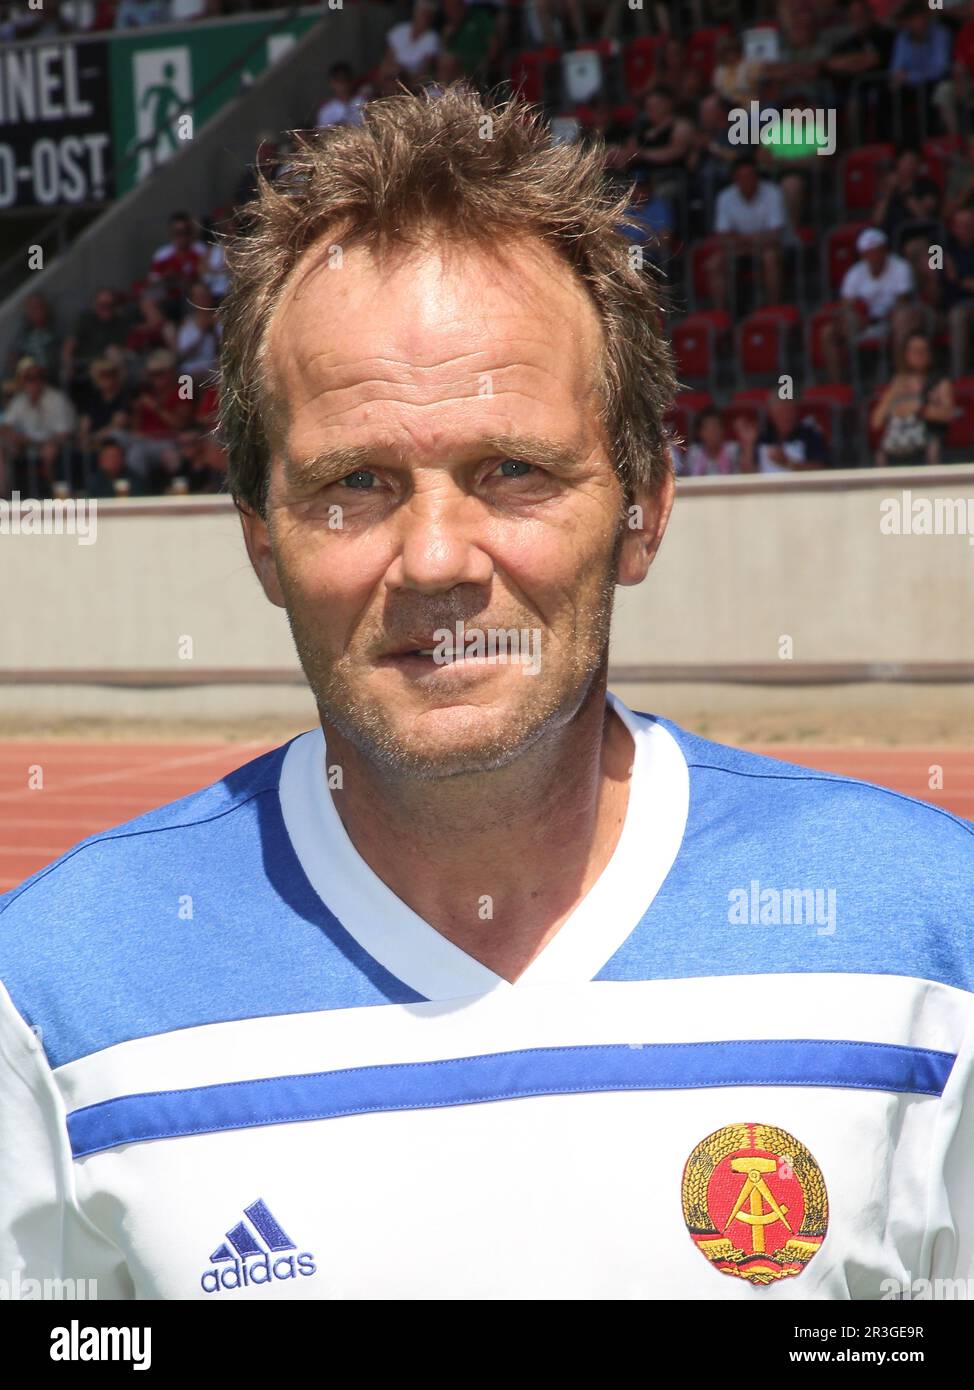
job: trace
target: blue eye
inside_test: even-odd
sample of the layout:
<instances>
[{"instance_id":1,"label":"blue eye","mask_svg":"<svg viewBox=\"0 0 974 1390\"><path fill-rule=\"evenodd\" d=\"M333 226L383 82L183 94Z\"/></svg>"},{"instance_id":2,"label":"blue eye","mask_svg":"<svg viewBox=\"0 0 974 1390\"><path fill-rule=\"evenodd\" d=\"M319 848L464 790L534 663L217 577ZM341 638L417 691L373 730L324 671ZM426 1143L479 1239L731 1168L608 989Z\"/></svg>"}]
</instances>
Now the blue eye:
<instances>
[{"instance_id":1,"label":"blue eye","mask_svg":"<svg viewBox=\"0 0 974 1390\"><path fill-rule=\"evenodd\" d=\"M367 491L371 483L363 480L374 480L375 475L367 470L358 470L343 479L343 485L352 488L359 488Z\"/></svg>"},{"instance_id":2,"label":"blue eye","mask_svg":"<svg viewBox=\"0 0 974 1390\"><path fill-rule=\"evenodd\" d=\"M523 477L530 471L533 465L524 461L515 459L505 459L500 466L502 470L509 469L524 470L521 472L506 472L503 476L514 477Z\"/></svg>"}]
</instances>

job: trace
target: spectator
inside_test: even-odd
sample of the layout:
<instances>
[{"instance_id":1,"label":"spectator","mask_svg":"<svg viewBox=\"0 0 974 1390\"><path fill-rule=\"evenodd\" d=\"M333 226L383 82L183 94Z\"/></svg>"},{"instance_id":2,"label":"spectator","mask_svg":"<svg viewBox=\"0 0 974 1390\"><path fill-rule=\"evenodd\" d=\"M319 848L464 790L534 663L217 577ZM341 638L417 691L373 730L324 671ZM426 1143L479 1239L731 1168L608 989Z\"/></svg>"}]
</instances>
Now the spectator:
<instances>
[{"instance_id":1,"label":"spectator","mask_svg":"<svg viewBox=\"0 0 974 1390\"><path fill-rule=\"evenodd\" d=\"M26 296L23 303L23 322L14 339L7 363L7 372L11 373L22 358L29 357L39 363L48 379L56 379L59 370L61 354L61 340L54 324L51 306L43 295L35 291Z\"/></svg>"},{"instance_id":2,"label":"spectator","mask_svg":"<svg viewBox=\"0 0 974 1390\"><path fill-rule=\"evenodd\" d=\"M890 82L894 89L910 88L922 106L926 121L932 121L936 106L944 103L950 93L939 89L951 72L951 35L946 26L932 19L930 10L919 0L901 12L890 65Z\"/></svg>"},{"instance_id":3,"label":"spectator","mask_svg":"<svg viewBox=\"0 0 974 1390\"><path fill-rule=\"evenodd\" d=\"M638 119L626 150L626 158L637 178L645 172L655 172L659 175L656 186L661 195L671 197L678 192L681 178L688 173L688 161L695 149L696 132L692 121L676 113L672 90L655 84L644 96L644 112Z\"/></svg>"},{"instance_id":4,"label":"spectator","mask_svg":"<svg viewBox=\"0 0 974 1390\"><path fill-rule=\"evenodd\" d=\"M823 432L812 417L801 418L798 404L794 399L781 399L775 389L768 392L766 420L761 428L754 422L738 422L742 454L742 471L753 471L756 463L757 471L767 473L798 471L829 467L829 448Z\"/></svg>"},{"instance_id":5,"label":"spectator","mask_svg":"<svg viewBox=\"0 0 974 1390\"><path fill-rule=\"evenodd\" d=\"M197 280L207 254L207 247L196 235L193 221L187 212L181 211L172 214L169 221L170 240L153 254L148 277L149 282L159 296L164 310L177 321L182 317L186 298L190 288Z\"/></svg>"},{"instance_id":6,"label":"spectator","mask_svg":"<svg viewBox=\"0 0 974 1390\"><path fill-rule=\"evenodd\" d=\"M87 377L93 362L104 354L109 347L123 347L132 326L132 311L121 300L116 291L110 288L101 288L95 295L92 308L83 311L79 317L74 335L65 340L63 351L63 380L68 387L82 383Z\"/></svg>"},{"instance_id":7,"label":"spectator","mask_svg":"<svg viewBox=\"0 0 974 1390\"><path fill-rule=\"evenodd\" d=\"M117 356L106 355L92 364L89 385L79 395L79 443L86 453L115 430L126 429L129 423L128 413L131 405L131 393L125 383L123 368Z\"/></svg>"},{"instance_id":8,"label":"spectator","mask_svg":"<svg viewBox=\"0 0 974 1390\"><path fill-rule=\"evenodd\" d=\"M415 0L411 19L395 25L386 33L386 50L384 64L387 69L403 71L415 77L422 76L432 71L434 62L440 48L440 38L433 25L436 14L436 0Z\"/></svg>"},{"instance_id":9,"label":"spectator","mask_svg":"<svg viewBox=\"0 0 974 1390\"><path fill-rule=\"evenodd\" d=\"M654 193L652 177L648 176L634 186L631 201L625 213L637 223L636 227L623 226L619 229L631 240L645 249L649 259L659 267L669 258L673 228L673 214L669 204Z\"/></svg>"},{"instance_id":10,"label":"spectator","mask_svg":"<svg viewBox=\"0 0 974 1390\"><path fill-rule=\"evenodd\" d=\"M911 333L904 341L899 369L888 384L871 412L870 423L873 430L882 432L875 460L875 466L918 464L935 464L940 461L942 442L955 411L954 395L950 380L932 371L932 350L928 339L924 333Z\"/></svg>"},{"instance_id":11,"label":"spectator","mask_svg":"<svg viewBox=\"0 0 974 1390\"><path fill-rule=\"evenodd\" d=\"M508 0L445 0L447 22L443 32L443 42L453 55L460 71L470 77L485 76L496 71L506 47L509 28L507 8ZM543 0L543 5L539 5L538 23L542 22L541 9L545 8L554 22L565 8L567 0Z\"/></svg>"},{"instance_id":12,"label":"spectator","mask_svg":"<svg viewBox=\"0 0 974 1390\"><path fill-rule=\"evenodd\" d=\"M580 0L524 0L523 13L525 30L533 47L550 46L564 47L583 42L585 38L585 25Z\"/></svg>"},{"instance_id":13,"label":"spectator","mask_svg":"<svg viewBox=\"0 0 974 1390\"><path fill-rule=\"evenodd\" d=\"M971 331L974 324L974 208L960 208L950 221L950 233L945 250L942 306L946 310L950 342L952 375L956 378L966 375L970 356Z\"/></svg>"},{"instance_id":14,"label":"spectator","mask_svg":"<svg viewBox=\"0 0 974 1390\"><path fill-rule=\"evenodd\" d=\"M101 441L98 450L96 465L89 475L85 490L88 496L98 499L104 499L116 496L142 496L145 492L143 481L129 468L121 439L109 435Z\"/></svg>"},{"instance_id":15,"label":"spectator","mask_svg":"<svg viewBox=\"0 0 974 1390\"><path fill-rule=\"evenodd\" d=\"M732 184L718 195L716 202L715 230L725 245L710 258L709 273L712 299L717 307L727 308L732 274L735 278L742 258L753 258L759 262L765 302L771 304L779 303L781 298L783 254L782 243L787 224L783 195L777 185L759 177L756 161L751 154L738 156L735 164Z\"/></svg>"},{"instance_id":16,"label":"spectator","mask_svg":"<svg viewBox=\"0 0 974 1390\"><path fill-rule=\"evenodd\" d=\"M702 99L699 107L698 126L694 134L694 146L687 160L691 175L689 203L695 226L701 236L706 235L712 225L714 204L718 191L728 183L734 164L740 153L740 148L730 142L729 107L722 97L712 93Z\"/></svg>"},{"instance_id":17,"label":"spectator","mask_svg":"<svg viewBox=\"0 0 974 1390\"><path fill-rule=\"evenodd\" d=\"M688 448L684 471L687 476L727 475L738 471L740 462L740 443L727 439L724 423L720 412L714 408L707 408L700 413L696 420L695 440Z\"/></svg>"},{"instance_id":18,"label":"spectator","mask_svg":"<svg viewBox=\"0 0 974 1390\"><path fill-rule=\"evenodd\" d=\"M946 187L946 200L944 204L944 217L949 221L958 208L969 207L974 203L974 130L962 138L962 149L950 151L947 156Z\"/></svg>"},{"instance_id":19,"label":"spectator","mask_svg":"<svg viewBox=\"0 0 974 1390\"><path fill-rule=\"evenodd\" d=\"M166 24L169 20L169 0L119 0L116 13L115 28L120 29L146 27Z\"/></svg>"},{"instance_id":20,"label":"spectator","mask_svg":"<svg viewBox=\"0 0 974 1390\"><path fill-rule=\"evenodd\" d=\"M864 126L866 116L871 114L876 132L889 130L891 111L886 86L877 79L889 72L894 38L892 32L876 22L865 0L851 0L848 9L848 28L844 37L834 43L824 64L824 72L831 81L839 112L847 112L851 100L858 102L858 130ZM865 84L867 78L875 80Z\"/></svg>"},{"instance_id":21,"label":"spectator","mask_svg":"<svg viewBox=\"0 0 974 1390\"><path fill-rule=\"evenodd\" d=\"M353 96L354 86L354 75L351 67L348 63L340 61L332 64L329 73L330 96L319 109L316 118L316 125L319 129L334 125L362 125L364 99L361 94Z\"/></svg>"},{"instance_id":22,"label":"spectator","mask_svg":"<svg viewBox=\"0 0 974 1390\"><path fill-rule=\"evenodd\" d=\"M187 480L187 490L193 494L214 494L223 491L226 480L226 461L224 452L213 435L201 432L191 432L183 436L181 470L181 476Z\"/></svg>"},{"instance_id":23,"label":"spectator","mask_svg":"<svg viewBox=\"0 0 974 1390\"><path fill-rule=\"evenodd\" d=\"M715 92L731 107L747 107L752 99L758 99L763 63L756 59L745 59L741 40L735 35L726 35L718 41L712 83Z\"/></svg>"},{"instance_id":24,"label":"spectator","mask_svg":"<svg viewBox=\"0 0 974 1390\"><path fill-rule=\"evenodd\" d=\"M840 289L840 296L847 306L846 311L825 325L822 336L822 349L829 380L837 382L842 379L842 356L847 347L882 343L891 334L895 354L907 333L917 326L917 312L909 303L916 282L911 268L905 258L889 252L886 234L880 228L870 227L860 233L856 245L860 258L845 272Z\"/></svg>"},{"instance_id":25,"label":"spectator","mask_svg":"<svg viewBox=\"0 0 974 1390\"><path fill-rule=\"evenodd\" d=\"M890 242L895 243L899 231L911 223L924 223L926 232L939 220L940 192L938 185L929 177L921 173L921 157L918 149L907 147L899 152L895 167L886 178L881 195L873 212L872 222L882 228Z\"/></svg>"},{"instance_id":26,"label":"spectator","mask_svg":"<svg viewBox=\"0 0 974 1390\"><path fill-rule=\"evenodd\" d=\"M691 62L683 42L671 34L664 42L654 75L654 81L668 88L673 93L676 110L693 109L707 90L700 67Z\"/></svg>"},{"instance_id":27,"label":"spectator","mask_svg":"<svg viewBox=\"0 0 974 1390\"><path fill-rule=\"evenodd\" d=\"M136 397L132 414L133 432L131 438L122 442L129 444L128 457L129 465L152 492L163 491L178 470L180 457L178 446L181 434L191 426L193 418L193 404L191 395L177 377L174 355L165 349L152 353L147 363L145 387Z\"/></svg>"},{"instance_id":28,"label":"spectator","mask_svg":"<svg viewBox=\"0 0 974 1390\"><path fill-rule=\"evenodd\" d=\"M214 309L213 298L206 284L201 282L192 286L190 294L190 309L177 330L176 341L176 355L180 369L197 379L215 370L217 362L219 345L219 331Z\"/></svg>"},{"instance_id":29,"label":"spectator","mask_svg":"<svg viewBox=\"0 0 974 1390\"><path fill-rule=\"evenodd\" d=\"M873 222L882 227L890 243L897 247L911 265L919 293L928 302L936 298L936 274L929 265L929 248L932 240L939 240L941 194L937 183L921 172L921 157L919 151L908 147L899 153L895 168L887 177L881 195L873 213Z\"/></svg>"},{"instance_id":30,"label":"spectator","mask_svg":"<svg viewBox=\"0 0 974 1390\"><path fill-rule=\"evenodd\" d=\"M24 358L18 365L15 376L15 391L4 412L0 432L5 467L1 470L8 482L13 474L14 486L20 486L17 471L25 472L28 491L36 488L38 495L50 496L58 466L73 436L76 425L76 412L69 398L63 391L46 383L43 368L34 359Z\"/></svg>"},{"instance_id":31,"label":"spectator","mask_svg":"<svg viewBox=\"0 0 974 1390\"><path fill-rule=\"evenodd\" d=\"M156 299L149 293L144 293L139 297L138 306L139 318L126 336L125 345L129 352L142 358L151 351L163 348L173 349L175 347L176 331L175 325L164 315Z\"/></svg>"},{"instance_id":32,"label":"spectator","mask_svg":"<svg viewBox=\"0 0 974 1390\"><path fill-rule=\"evenodd\" d=\"M813 15L809 10L792 7L779 7L778 17L779 39L779 51L777 59L764 64L761 75L761 89L764 100L775 104L799 95L813 100L815 104L825 104L817 101L819 82L830 54L830 42L824 31L818 29Z\"/></svg>"}]
</instances>

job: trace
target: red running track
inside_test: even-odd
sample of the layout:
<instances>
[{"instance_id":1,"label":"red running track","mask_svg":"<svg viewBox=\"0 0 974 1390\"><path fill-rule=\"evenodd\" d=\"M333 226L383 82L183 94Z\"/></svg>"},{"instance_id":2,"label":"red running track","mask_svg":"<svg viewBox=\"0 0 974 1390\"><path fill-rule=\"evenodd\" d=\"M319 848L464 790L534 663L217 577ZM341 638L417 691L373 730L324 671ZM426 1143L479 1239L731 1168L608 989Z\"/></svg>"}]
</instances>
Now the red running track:
<instances>
[{"instance_id":1,"label":"red running track","mask_svg":"<svg viewBox=\"0 0 974 1390\"><path fill-rule=\"evenodd\" d=\"M263 742L113 742L15 739L0 741L0 893L7 891L82 839L209 784L274 745ZM861 748L776 745L758 750L784 760L871 781L927 801L974 821L974 749L949 747Z\"/></svg>"}]
</instances>

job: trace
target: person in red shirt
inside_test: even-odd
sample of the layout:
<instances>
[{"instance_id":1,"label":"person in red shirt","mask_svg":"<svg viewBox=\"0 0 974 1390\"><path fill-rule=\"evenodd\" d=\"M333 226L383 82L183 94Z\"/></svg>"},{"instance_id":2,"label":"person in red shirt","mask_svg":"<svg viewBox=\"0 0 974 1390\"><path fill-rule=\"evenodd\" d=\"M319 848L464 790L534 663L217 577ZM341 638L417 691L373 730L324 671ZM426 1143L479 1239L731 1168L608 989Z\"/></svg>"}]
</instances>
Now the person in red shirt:
<instances>
[{"instance_id":1,"label":"person in red shirt","mask_svg":"<svg viewBox=\"0 0 974 1390\"><path fill-rule=\"evenodd\" d=\"M155 287L166 312L177 321L183 316L190 287L198 280L207 254L207 246L196 237L193 221L187 212L176 212L170 217L169 228L170 240L154 253L148 276L149 284Z\"/></svg>"},{"instance_id":2,"label":"person in red shirt","mask_svg":"<svg viewBox=\"0 0 974 1390\"><path fill-rule=\"evenodd\" d=\"M128 441L130 448L128 459L130 467L145 483L148 491L163 491L180 467L182 435L192 427L194 414L191 379L177 377L174 354L162 348L148 358L145 387L137 394L132 407L132 433Z\"/></svg>"}]
</instances>

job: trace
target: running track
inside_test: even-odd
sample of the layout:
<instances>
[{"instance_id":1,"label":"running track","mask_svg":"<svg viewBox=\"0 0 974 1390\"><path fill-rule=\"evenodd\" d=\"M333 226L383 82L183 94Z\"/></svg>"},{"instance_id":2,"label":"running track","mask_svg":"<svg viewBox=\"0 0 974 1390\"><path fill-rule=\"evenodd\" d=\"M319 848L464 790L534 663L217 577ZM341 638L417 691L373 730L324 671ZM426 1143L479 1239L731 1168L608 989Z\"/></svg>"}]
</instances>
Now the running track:
<instances>
[{"instance_id":1,"label":"running track","mask_svg":"<svg viewBox=\"0 0 974 1390\"><path fill-rule=\"evenodd\" d=\"M0 893L7 891L80 840L206 785L273 746L262 742L161 743L13 739L0 741ZM851 748L775 745L762 750L778 758L875 782L930 802L974 821L974 749L949 747ZM931 767L941 767L943 790L930 790ZM44 784L31 790L29 780L38 781L38 767Z\"/></svg>"}]
</instances>

